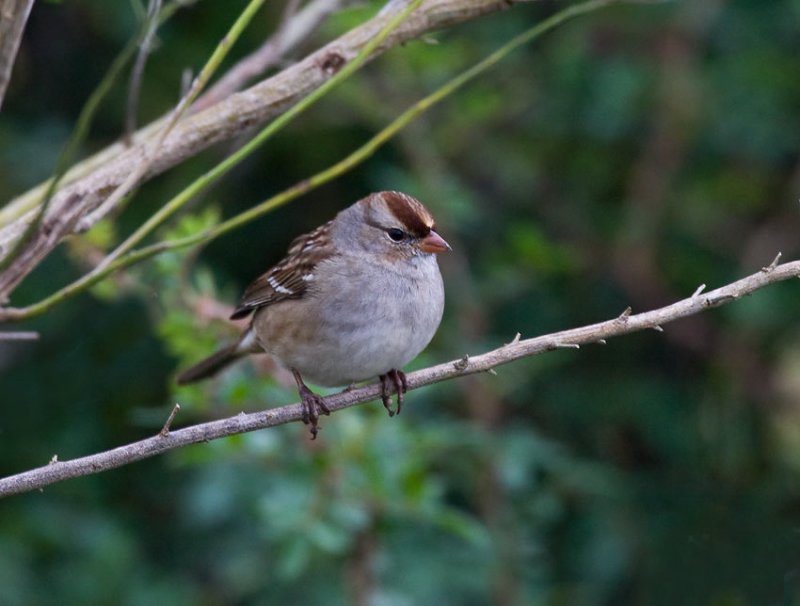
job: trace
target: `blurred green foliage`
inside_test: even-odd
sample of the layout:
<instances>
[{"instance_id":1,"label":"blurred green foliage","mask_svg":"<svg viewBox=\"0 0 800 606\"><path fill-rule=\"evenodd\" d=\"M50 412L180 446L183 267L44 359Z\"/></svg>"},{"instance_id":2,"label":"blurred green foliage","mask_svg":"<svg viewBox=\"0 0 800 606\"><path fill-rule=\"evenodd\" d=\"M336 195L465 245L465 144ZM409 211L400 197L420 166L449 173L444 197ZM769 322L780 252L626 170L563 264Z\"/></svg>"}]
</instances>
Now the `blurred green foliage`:
<instances>
[{"instance_id":1,"label":"blurred green foliage","mask_svg":"<svg viewBox=\"0 0 800 606\"><path fill-rule=\"evenodd\" d=\"M325 417L316 443L299 423L202 445L0 502L0 604L312 604L685 605L800 604L800 326L796 280L651 333L632 335L578 351L560 351L500 368L497 376L472 377L412 392L401 417L388 419L378 403ZM398 189L417 195L432 211L455 252L441 259L449 298L442 329L414 367L476 353L510 340L614 317L629 304L638 312L688 296L701 282L713 287L768 265L777 251L798 258L800 174L800 4L795 0L680 0L654 5L619 5L569 24L520 52L418 120L366 164L310 195L200 250L165 254L24 325L42 333L38 343L0 343L0 475L124 444L156 432L177 400L180 425L291 402L297 397L265 360L245 362L207 384L178 390L173 374L237 334L224 315L246 283L279 258L290 240L371 190ZM320 103L196 202L192 212L162 230L159 237L173 237L215 223L338 160L409 105L562 4L539 1L471 22L390 51ZM0 121L0 198L5 200L46 178L88 94L137 24L126 3L75 0L35 5ZM223 144L143 186L124 213L58 250L16 292L14 304L32 302L75 277L191 179L231 150ZM197 2L166 23L146 70L140 106L142 123L163 114L178 97L181 70L200 67L243 3ZM127 91L121 82L102 109L84 150L87 155L117 139ZM305 51L345 31L377 10L374 2L334 15ZM228 64L258 45L280 17L283 3L269 3L261 21L247 31Z\"/></svg>"}]
</instances>

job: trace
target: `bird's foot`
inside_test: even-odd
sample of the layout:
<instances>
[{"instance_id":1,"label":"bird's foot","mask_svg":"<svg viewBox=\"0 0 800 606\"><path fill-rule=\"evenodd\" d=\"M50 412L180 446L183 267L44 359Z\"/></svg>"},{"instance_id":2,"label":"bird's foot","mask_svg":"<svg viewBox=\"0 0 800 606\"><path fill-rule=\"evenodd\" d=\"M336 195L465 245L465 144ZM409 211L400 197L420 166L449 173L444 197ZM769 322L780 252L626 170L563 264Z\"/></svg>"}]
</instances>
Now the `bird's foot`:
<instances>
[{"instance_id":1,"label":"bird's foot","mask_svg":"<svg viewBox=\"0 0 800 606\"><path fill-rule=\"evenodd\" d=\"M407 380L404 372L396 369L392 369L385 374L379 376L381 384L381 399L390 417L401 412L404 395L407 391ZM391 395L392 391L391 386L397 394L397 405L394 411L391 407Z\"/></svg>"},{"instance_id":2,"label":"bird's foot","mask_svg":"<svg viewBox=\"0 0 800 606\"><path fill-rule=\"evenodd\" d=\"M324 398L316 394L307 387L303 381L300 375L296 370L292 370L294 376L298 387L298 392L301 399L302 415L303 424L310 425L310 431L312 439L316 439L319 429L318 423L320 415L330 415L330 410L325 403Z\"/></svg>"},{"instance_id":3,"label":"bird's foot","mask_svg":"<svg viewBox=\"0 0 800 606\"><path fill-rule=\"evenodd\" d=\"M322 397L314 393L308 388L304 386L299 389L302 409L302 419L303 423L310 426L310 431L312 439L316 439L319 429L318 421L321 414L329 415L330 411Z\"/></svg>"}]
</instances>

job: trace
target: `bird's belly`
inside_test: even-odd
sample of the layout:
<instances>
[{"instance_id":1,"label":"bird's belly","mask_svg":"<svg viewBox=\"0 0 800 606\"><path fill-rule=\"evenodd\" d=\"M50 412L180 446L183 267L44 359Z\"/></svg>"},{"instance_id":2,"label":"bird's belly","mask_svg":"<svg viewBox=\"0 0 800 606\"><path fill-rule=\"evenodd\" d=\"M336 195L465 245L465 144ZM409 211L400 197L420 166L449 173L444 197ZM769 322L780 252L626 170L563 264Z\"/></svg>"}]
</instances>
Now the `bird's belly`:
<instances>
[{"instance_id":1,"label":"bird's belly","mask_svg":"<svg viewBox=\"0 0 800 606\"><path fill-rule=\"evenodd\" d=\"M285 365L297 369L304 378L319 385L328 386L343 385L371 378L395 368L401 368L415 357L427 344L433 336L433 331L423 332L417 326L388 321L364 323L365 318L358 318L339 327L343 318L338 318L336 327L322 325L314 333L314 338L306 342L293 342L289 348L274 343L270 349Z\"/></svg>"},{"instance_id":2,"label":"bird's belly","mask_svg":"<svg viewBox=\"0 0 800 606\"><path fill-rule=\"evenodd\" d=\"M417 313L414 309L400 309L379 297L365 300L356 305L344 297L341 304L337 301L329 301L324 315L297 301L291 302L294 312L303 314L302 321L291 323L294 327L291 335L274 320L281 314L273 314L277 305L264 308L256 317L256 332L263 348L277 357L285 366L297 369L306 380L321 386L339 386L372 378L394 369L400 369L420 353L431 340L438 326L442 314L432 316Z\"/></svg>"}]
</instances>

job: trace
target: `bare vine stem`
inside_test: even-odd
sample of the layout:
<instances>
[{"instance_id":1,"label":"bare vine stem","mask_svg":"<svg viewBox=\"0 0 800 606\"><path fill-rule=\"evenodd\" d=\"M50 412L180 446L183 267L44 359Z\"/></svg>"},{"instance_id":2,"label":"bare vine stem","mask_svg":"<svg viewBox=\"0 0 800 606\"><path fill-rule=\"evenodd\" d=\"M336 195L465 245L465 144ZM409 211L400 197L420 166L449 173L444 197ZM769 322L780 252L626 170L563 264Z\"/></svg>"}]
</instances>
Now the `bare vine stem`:
<instances>
[{"instance_id":1,"label":"bare vine stem","mask_svg":"<svg viewBox=\"0 0 800 606\"><path fill-rule=\"evenodd\" d=\"M509 343L491 351L473 356L466 355L458 359L407 374L409 391L427 385L481 372L492 372L495 367L527 357L559 349L577 349L584 345L605 342L609 338L646 329L661 331L663 326L675 320L735 301L771 284L800 276L800 260L779 264L780 253L773 262L751 275L707 293L700 287L689 297L667 306L639 314L633 314L629 307L612 320L522 340L519 334ZM301 406L297 403L252 413L242 413L228 418L194 425L172 431L170 418L160 432L151 437L103 452L70 460L61 460L56 454L47 465L0 479L0 497L31 491L68 479L90 475L119 467L181 447L301 420ZM363 387L327 396L325 402L332 412L380 398L380 385L371 384Z\"/></svg>"}]
</instances>

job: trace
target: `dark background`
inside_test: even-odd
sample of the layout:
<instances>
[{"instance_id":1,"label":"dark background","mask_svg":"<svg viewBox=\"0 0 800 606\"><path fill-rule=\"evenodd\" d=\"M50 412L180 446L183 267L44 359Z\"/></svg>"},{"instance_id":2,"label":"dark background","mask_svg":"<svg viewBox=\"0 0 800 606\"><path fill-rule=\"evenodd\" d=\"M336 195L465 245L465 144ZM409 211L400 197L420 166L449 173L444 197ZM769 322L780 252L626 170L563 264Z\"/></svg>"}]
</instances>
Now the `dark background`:
<instances>
[{"instance_id":1,"label":"dark background","mask_svg":"<svg viewBox=\"0 0 800 606\"><path fill-rule=\"evenodd\" d=\"M400 418L388 419L378 402L326 417L316 443L299 423L210 443L0 502L0 604L450 604L723 605L791 603L800 591L800 281L765 288L742 301L651 331L610 340L607 345L551 353L472 377L412 392ZM714 288L767 266L778 251L793 260L800 250L800 4L795 0L684 0L655 5L620 5L580 18L517 53L422 117L355 171L201 250L162 255L15 329L38 330L38 343L0 343L0 475L95 452L151 435L160 428L174 402L181 402L178 426L294 401L297 395L263 359L241 365L206 385L178 390L174 373L237 334L222 318L248 281L279 259L290 240L372 190L397 189L417 196L430 208L455 252L441 259L448 297L443 327L415 367L484 351L511 340L613 318L629 305L641 312L688 296L702 283ZM161 239L241 211L342 158L412 103L563 4L539 1L477 20L388 52L340 87L195 202L191 211L159 232ZM136 27L130 3L77 0L34 7L0 119L0 199L7 200L47 178L85 100ZM16 306L34 302L83 273L102 251L235 147L235 142L208 151L142 187L123 214L59 248L14 294ZM198 69L245 3L201 2L178 12L160 31L158 46L147 66L141 100L141 124L159 116L177 100L182 69ZM122 80L104 104L82 152L86 156L119 138L127 92ZM372 15L374 3L336 15L304 48L309 51ZM283 3L276 3L255 20L227 64L256 47L277 21Z\"/></svg>"}]
</instances>

